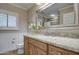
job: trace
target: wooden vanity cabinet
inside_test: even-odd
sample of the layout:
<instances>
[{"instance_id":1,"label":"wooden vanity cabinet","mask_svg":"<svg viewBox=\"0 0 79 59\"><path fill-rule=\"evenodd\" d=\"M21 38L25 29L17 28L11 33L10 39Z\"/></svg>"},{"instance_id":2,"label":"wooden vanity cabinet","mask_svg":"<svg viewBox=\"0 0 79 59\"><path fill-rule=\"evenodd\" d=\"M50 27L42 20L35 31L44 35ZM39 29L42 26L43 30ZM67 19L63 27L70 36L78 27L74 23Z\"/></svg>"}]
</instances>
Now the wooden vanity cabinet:
<instances>
[{"instance_id":1,"label":"wooden vanity cabinet","mask_svg":"<svg viewBox=\"0 0 79 59\"><path fill-rule=\"evenodd\" d=\"M25 55L29 55L29 37L24 36L24 53Z\"/></svg>"},{"instance_id":2,"label":"wooden vanity cabinet","mask_svg":"<svg viewBox=\"0 0 79 59\"><path fill-rule=\"evenodd\" d=\"M24 54L27 55L78 55L79 53L74 52L70 50L68 50L55 46L52 44L52 45L48 43L43 42L29 37L24 36Z\"/></svg>"}]
</instances>

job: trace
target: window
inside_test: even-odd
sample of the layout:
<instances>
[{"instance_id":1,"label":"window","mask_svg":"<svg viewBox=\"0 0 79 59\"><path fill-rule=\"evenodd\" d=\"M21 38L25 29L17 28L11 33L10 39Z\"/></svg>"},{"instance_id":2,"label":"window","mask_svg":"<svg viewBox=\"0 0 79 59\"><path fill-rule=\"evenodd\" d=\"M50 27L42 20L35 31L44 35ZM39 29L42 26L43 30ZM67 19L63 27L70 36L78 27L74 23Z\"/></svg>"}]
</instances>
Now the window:
<instances>
[{"instance_id":1,"label":"window","mask_svg":"<svg viewBox=\"0 0 79 59\"><path fill-rule=\"evenodd\" d=\"M6 27L7 25L7 15L5 14L0 13L0 27Z\"/></svg>"},{"instance_id":2,"label":"window","mask_svg":"<svg viewBox=\"0 0 79 59\"><path fill-rule=\"evenodd\" d=\"M63 14L63 24L68 25L66 24L70 25L75 23L74 14L74 12L71 12Z\"/></svg>"},{"instance_id":3,"label":"window","mask_svg":"<svg viewBox=\"0 0 79 59\"><path fill-rule=\"evenodd\" d=\"M5 12L0 10L0 28L16 28L17 26L17 18L16 14L13 13L8 11Z\"/></svg>"},{"instance_id":4,"label":"window","mask_svg":"<svg viewBox=\"0 0 79 59\"><path fill-rule=\"evenodd\" d=\"M16 27L16 16L8 15L8 27Z\"/></svg>"}]
</instances>

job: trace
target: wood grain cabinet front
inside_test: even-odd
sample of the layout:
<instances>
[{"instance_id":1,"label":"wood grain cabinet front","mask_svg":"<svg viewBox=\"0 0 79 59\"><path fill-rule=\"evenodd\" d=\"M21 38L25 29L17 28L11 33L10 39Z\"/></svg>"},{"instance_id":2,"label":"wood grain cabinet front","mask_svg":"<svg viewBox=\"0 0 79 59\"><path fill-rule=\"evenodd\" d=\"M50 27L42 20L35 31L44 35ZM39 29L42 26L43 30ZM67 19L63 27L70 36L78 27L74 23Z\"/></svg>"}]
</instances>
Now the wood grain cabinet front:
<instances>
[{"instance_id":1,"label":"wood grain cabinet front","mask_svg":"<svg viewBox=\"0 0 79 59\"><path fill-rule=\"evenodd\" d=\"M32 55L36 55L37 54L36 47L30 44L29 45L29 54Z\"/></svg>"},{"instance_id":2,"label":"wood grain cabinet front","mask_svg":"<svg viewBox=\"0 0 79 59\"><path fill-rule=\"evenodd\" d=\"M29 41L30 47L29 45L30 50L30 54L35 55L46 55L47 53L47 44L44 43L36 40L35 39L31 39L30 37Z\"/></svg>"},{"instance_id":3,"label":"wood grain cabinet front","mask_svg":"<svg viewBox=\"0 0 79 59\"><path fill-rule=\"evenodd\" d=\"M29 45L30 51L30 55L45 55L48 54L44 51L35 46L31 44Z\"/></svg>"},{"instance_id":4,"label":"wood grain cabinet front","mask_svg":"<svg viewBox=\"0 0 79 59\"><path fill-rule=\"evenodd\" d=\"M78 55L79 53L74 52L70 50L65 49L55 46L52 44L52 45L48 43L43 42L29 37L24 36L24 54L27 55Z\"/></svg>"},{"instance_id":5,"label":"wood grain cabinet front","mask_svg":"<svg viewBox=\"0 0 79 59\"><path fill-rule=\"evenodd\" d=\"M29 54L29 38L25 36L24 37L24 54L27 55Z\"/></svg>"},{"instance_id":6,"label":"wood grain cabinet front","mask_svg":"<svg viewBox=\"0 0 79 59\"><path fill-rule=\"evenodd\" d=\"M62 55L61 49L59 49L53 46L49 45L48 46L48 54L51 55Z\"/></svg>"},{"instance_id":7,"label":"wood grain cabinet front","mask_svg":"<svg viewBox=\"0 0 79 59\"><path fill-rule=\"evenodd\" d=\"M77 55L77 53L67 50L66 50L62 48L57 47L52 45L48 45L48 54L51 55Z\"/></svg>"},{"instance_id":8,"label":"wood grain cabinet front","mask_svg":"<svg viewBox=\"0 0 79 59\"><path fill-rule=\"evenodd\" d=\"M47 51L47 44L44 43L34 39L29 39L29 43L35 46L36 46L41 49L45 51Z\"/></svg>"}]
</instances>

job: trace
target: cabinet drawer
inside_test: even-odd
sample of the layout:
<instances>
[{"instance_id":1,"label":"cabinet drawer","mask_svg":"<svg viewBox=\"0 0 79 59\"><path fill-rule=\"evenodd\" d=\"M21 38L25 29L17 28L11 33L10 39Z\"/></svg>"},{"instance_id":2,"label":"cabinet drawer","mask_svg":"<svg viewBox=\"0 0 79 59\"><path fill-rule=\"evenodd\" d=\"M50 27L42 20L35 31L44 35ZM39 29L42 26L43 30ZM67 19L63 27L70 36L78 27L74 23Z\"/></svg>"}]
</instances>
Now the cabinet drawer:
<instances>
[{"instance_id":1,"label":"cabinet drawer","mask_svg":"<svg viewBox=\"0 0 79 59\"><path fill-rule=\"evenodd\" d=\"M30 39L29 42L30 43L41 49L45 51L47 51L47 44L44 43L33 39Z\"/></svg>"}]
</instances>

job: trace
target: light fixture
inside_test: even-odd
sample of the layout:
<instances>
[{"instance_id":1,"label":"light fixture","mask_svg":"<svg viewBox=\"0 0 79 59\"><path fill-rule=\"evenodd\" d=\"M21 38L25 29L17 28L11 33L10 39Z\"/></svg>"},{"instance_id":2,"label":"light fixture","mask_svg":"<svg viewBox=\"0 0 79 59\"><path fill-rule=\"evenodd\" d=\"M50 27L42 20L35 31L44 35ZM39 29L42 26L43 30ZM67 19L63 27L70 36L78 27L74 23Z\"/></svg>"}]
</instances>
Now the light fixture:
<instances>
[{"instance_id":1,"label":"light fixture","mask_svg":"<svg viewBox=\"0 0 79 59\"><path fill-rule=\"evenodd\" d=\"M36 3L36 5L40 6L41 5L46 4L44 3Z\"/></svg>"},{"instance_id":2,"label":"light fixture","mask_svg":"<svg viewBox=\"0 0 79 59\"><path fill-rule=\"evenodd\" d=\"M42 11L48 7L54 4L55 3L40 3L42 4L38 3L38 5L42 5L37 9L40 11Z\"/></svg>"},{"instance_id":3,"label":"light fixture","mask_svg":"<svg viewBox=\"0 0 79 59\"><path fill-rule=\"evenodd\" d=\"M50 17L55 17L56 15L55 14L51 14Z\"/></svg>"},{"instance_id":4,"label":"light fixture","mask_svg":"<svg viewBox=\"0 0 79 59\"><path fill-rule=\"evenodd\" d=\"M50 17L52 17L54 19L58 19L58 15L55 14L51 14Z\"/></svg>"}]
</instances>

